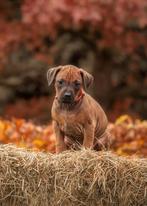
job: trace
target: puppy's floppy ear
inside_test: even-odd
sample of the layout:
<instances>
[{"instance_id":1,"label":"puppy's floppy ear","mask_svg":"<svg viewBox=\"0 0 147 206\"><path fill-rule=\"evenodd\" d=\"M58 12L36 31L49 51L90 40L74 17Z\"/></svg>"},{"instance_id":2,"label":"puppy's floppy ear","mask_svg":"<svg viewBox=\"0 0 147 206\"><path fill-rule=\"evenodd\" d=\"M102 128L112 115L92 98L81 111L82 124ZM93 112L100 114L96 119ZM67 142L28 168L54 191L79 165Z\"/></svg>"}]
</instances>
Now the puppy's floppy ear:
<instances>
[{"instance_id":1,"label":"puppy's floppy ear","mask_svg":"<svg viewBox=\"0 0 147 206\"><path fill-rule=\"evenodd\" d=\"M84 85L85 88L88 88L92 85L94 78L91 74L86 71L82 69L80 69L80 71Z\"/></svg>"},{"instance_id":2,"label":"puppy's floppy ear","mask_svg":"<svg viewBox=\"0 0 147 206\"><path fill-rule=\"evenodd\" d=\"M50 68L47 72L47 77L48 85L50 86L55 79L57 74L62 68L62 66L57 66L59 67Z\"/></svg>"}]
</instances>

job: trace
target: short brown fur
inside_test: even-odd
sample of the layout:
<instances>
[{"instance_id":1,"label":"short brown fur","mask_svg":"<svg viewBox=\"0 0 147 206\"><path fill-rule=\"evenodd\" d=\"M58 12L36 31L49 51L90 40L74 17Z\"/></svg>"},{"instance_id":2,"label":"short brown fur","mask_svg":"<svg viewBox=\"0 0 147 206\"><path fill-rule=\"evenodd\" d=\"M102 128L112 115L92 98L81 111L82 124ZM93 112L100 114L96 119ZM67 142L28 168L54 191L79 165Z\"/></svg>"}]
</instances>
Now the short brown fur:
<instances>
[{"instance_id":1,"label":"short brown fur","mask_svg":"<svg viewBox=\"0 0 147 206\"><path fill-rule=\"evenodd\" d=\"M65 66L61 66L50 69L49 70L47 75L49 84L51 84L55 80L56 96L53 103L52 110L52 114L55 136L56 134L56 152L59 153L70 148L78 149L82 146L86 148L92 148L90 149L100 150L103 148L107 148L110 142L109 137L107 130L107 125L108 123L107 118L103 110L99 104L88 94L84 90L85 87L89 87L93 81L93 77L89 73L82 69L76 67L72 65L67 65ZM69 104L65 104L61 101L66 90L70 90L73 96L73 101ZM74 85L77 80L80 86L76 92ZM60 88L58 84L59 84L61 80L64 81L65 86L61 86L64 88Z\"/></svg>"}]
</instances>

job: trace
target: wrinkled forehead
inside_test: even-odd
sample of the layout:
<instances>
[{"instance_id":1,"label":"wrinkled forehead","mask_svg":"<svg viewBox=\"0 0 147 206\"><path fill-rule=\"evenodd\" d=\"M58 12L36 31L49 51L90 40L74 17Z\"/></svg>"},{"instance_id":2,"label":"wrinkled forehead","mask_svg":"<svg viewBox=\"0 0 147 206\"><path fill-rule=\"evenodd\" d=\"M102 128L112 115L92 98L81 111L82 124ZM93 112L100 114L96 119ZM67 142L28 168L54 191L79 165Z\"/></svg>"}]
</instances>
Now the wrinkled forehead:
<instances>
[{"instance_id":1,"label":"wrinkled forehead","mask_svg":"<svg viewBox=\"0 0 147 206\"><path fill-rule=\"evenodd\" d=\"M69 82L75 82L73 81L77 80L81 81L82 79L80 71L80 69L76 67L72 67L68 66L70 67L63 67L57 75L56 80L61 79L62 79Z\"/></svg>"}]
</instances>

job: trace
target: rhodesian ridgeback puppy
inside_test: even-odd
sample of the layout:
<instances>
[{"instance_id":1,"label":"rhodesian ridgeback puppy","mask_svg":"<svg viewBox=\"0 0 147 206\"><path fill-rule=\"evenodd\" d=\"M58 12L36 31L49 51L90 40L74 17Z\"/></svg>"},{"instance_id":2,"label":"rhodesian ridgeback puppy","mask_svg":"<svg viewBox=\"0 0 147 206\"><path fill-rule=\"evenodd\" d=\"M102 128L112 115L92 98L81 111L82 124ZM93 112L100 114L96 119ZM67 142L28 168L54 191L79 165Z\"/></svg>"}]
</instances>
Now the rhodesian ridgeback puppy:
<instances>
[{"instance_id":1,"label":"rhodesian ridgeback puppy","mask_svg":"<svg viewBox=\"0 0 147 206\"><path fill-rule=\"evenodd\" d=\"M49 69L47 73L48 84L50 85L55 82L56 95L53 104L51 112L53 120L54 131L56 136L56 152L59 153L70 148L77 149L81 147L94 149L96 150L100 150L103 148L107 148L109 144L109 139L107 131L107 125L108 123L106 115L101 107L90 95L85 92L85 89L91 85L93 81L93 76L84 70L80 68L76 67L72 65L67 65L65 66L60 66L53 68Z\"/></svg>"}]
</instances>

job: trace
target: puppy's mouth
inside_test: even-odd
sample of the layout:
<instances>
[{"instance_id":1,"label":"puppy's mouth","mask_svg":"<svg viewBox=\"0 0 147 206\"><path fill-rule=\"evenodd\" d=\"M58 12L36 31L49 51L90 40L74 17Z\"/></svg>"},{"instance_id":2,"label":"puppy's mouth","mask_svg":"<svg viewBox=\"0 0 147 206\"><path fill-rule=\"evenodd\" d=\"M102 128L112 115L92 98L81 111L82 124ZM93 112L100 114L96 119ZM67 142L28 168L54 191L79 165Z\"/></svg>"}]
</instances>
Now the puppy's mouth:
<instances>
[{"instance_id":1,"label":"puppy's mouth","mask_svg":"<svg viewBox=\"0 0 147 206\"><path fill-rule=\"evenodd\" d=\"M61 103L68 104L73 104L74 103L74 99L62 98L61 101Z\"/></svg>"},{"instance_id":2,"label":"puppy's mouth","mask_svg":"<svg viewBox=\"0 0 147 206\"><path fill-rule=\"evenodd\" d=\"M70 92L66 92L60 97L61 103L66 104L72 104L74 101L74 95Z\"/></svg>"}]
</instances>

